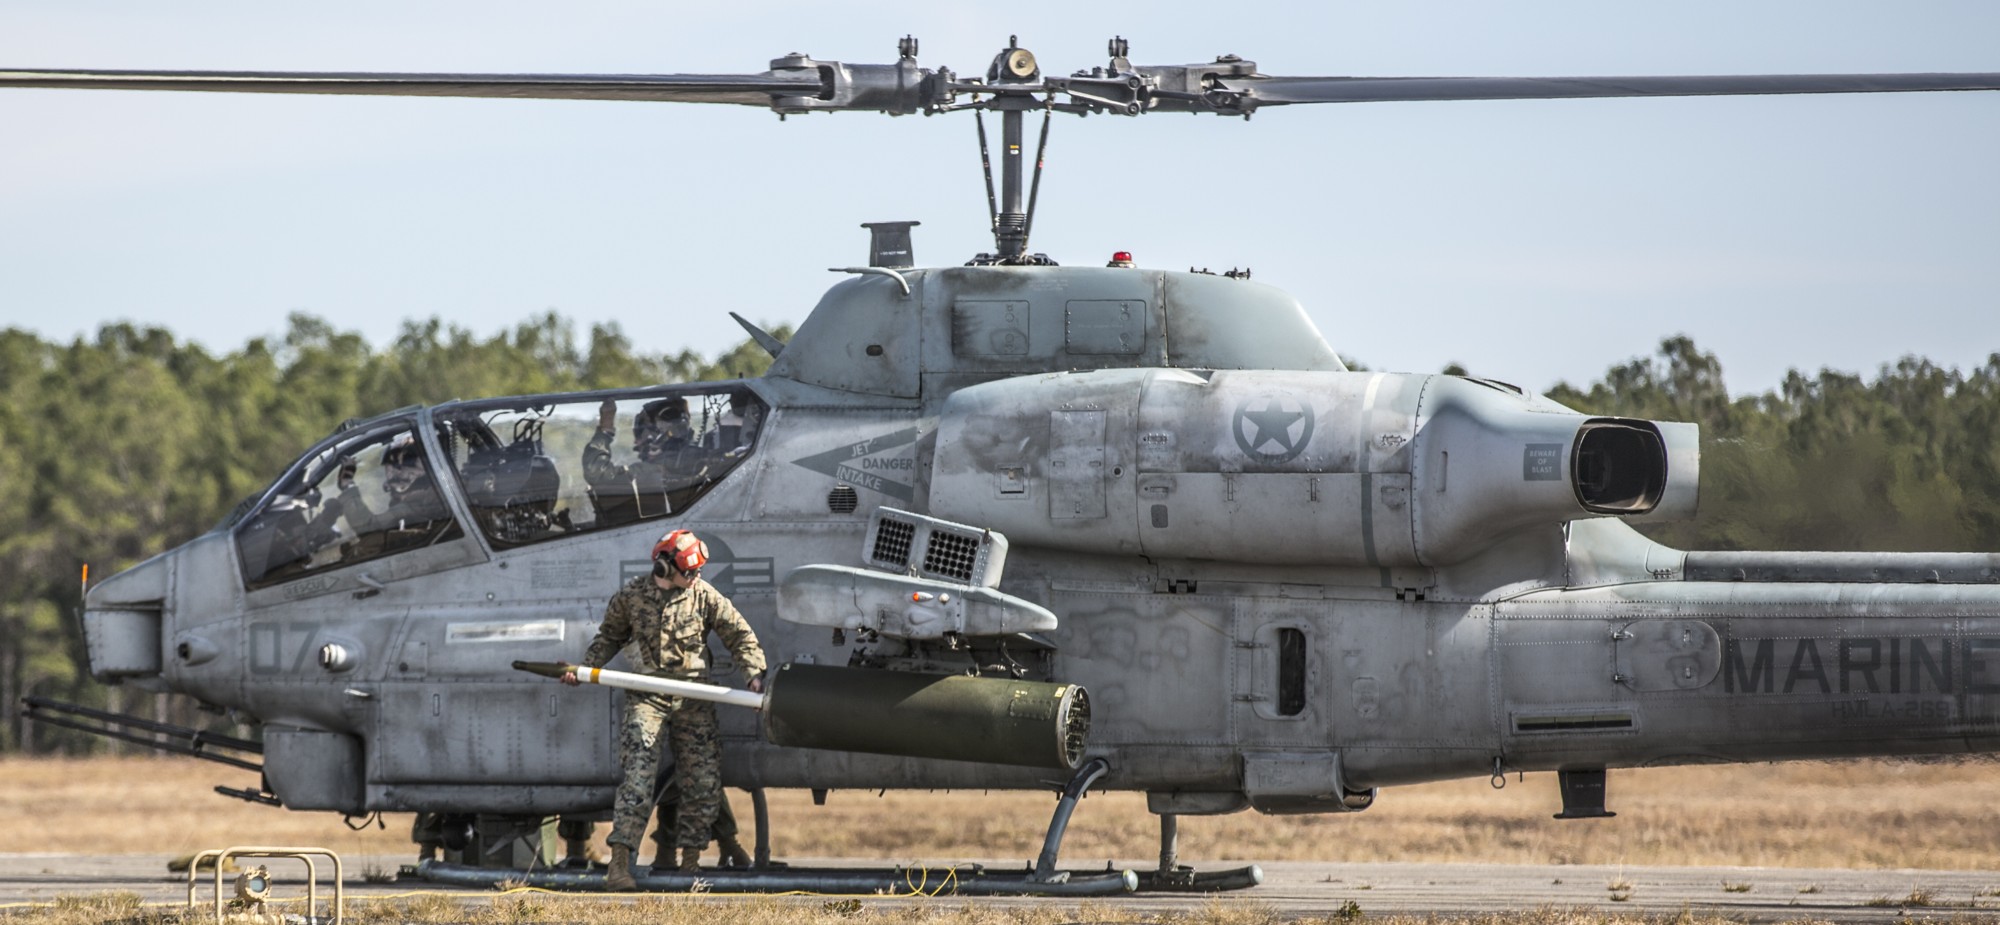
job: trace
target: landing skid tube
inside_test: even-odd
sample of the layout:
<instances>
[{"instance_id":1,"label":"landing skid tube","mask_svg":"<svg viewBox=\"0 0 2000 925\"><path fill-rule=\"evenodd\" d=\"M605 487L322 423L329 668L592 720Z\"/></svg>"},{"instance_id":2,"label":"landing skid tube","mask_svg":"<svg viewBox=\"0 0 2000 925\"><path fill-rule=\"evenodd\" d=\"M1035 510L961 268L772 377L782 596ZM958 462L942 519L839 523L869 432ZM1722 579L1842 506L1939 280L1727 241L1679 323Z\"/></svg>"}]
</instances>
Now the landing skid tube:
<instances>
[{"instance_id":1,"label":"landing skid tube","mask_svg":"<svg viewBox=\"0 0 2000 925\"><path fill-rule=\"evenodd\" d=\"M756 832L755 863L748 869L711 869L697 872L634 870L634 878L639 892L691 892L698 884L709 893L759 893L798 892L847 895L914 895L1095 897L1154 891L1205 892L1248 888L1261 884L1263 872L1255 865L1231 870L1203 872L1177 865L1177 816L1162 815L1160 869L1141 873L1126 870L1076 871L1056 869L1058 854L1075 806L1083 794L1110 770L1102 757L1087 762L1066 785L1050 822L1041 852L1032 870L996 873L980 866L868 868L797 868L770 864L768 812L762 789L752 790ZM427 859L419 862L414 871L423 880L451 885L489 888L505 882L534 888L569 891L604 891L606 873L589 863L525 871L493 869Z\"/></svg>"},{"instance_id":2,"label":"landing skid tube","mask_svg":"<svg viewBox=\"0 0 2000 925\"><path fill-rule=\"evenodd\" d=\"M1214 892L1250 888L1261 884L1263 874L1258 865L1218 871L1200 871L1178 864L1178 819L1176 814L1162 814L1160 818L1161 834L1160 866L1157 870L1138 872L1138 892Z\"/></svg>"},{"instance_id":3,"label":"landing skid tube","mask_svg":"<svg viewBox=\"0 0 2000 925\"><path fill-rule=\"evenodd\" d=\"M1127 894L1137 890L1139 877L1131 871L1067 872L1061 881L1037 882L1029 872L997 873L973 867L869 869L789 868L650 873L633 871L638 891L688 893L699 880L708 893L761 893L798 892L847 895L911 895L1096 897ZM417 874L426 881L461 886L489 888L503 881L536 888L567 891L603 891L605 876L601 870L545 869L525 872L488 869L428 860L417 864Z\"/></svg>"}]
</instances>

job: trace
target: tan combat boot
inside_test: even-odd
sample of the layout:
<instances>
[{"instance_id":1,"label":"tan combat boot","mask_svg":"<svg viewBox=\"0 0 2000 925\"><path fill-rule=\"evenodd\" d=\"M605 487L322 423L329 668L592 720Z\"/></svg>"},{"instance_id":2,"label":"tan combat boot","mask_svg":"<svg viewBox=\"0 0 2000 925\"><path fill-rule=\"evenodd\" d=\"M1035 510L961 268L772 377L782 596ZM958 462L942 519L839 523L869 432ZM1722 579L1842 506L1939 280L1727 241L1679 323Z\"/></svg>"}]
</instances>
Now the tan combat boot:
<instances>
[{"instance_id":1,"label":"tan combat boot","mask_svg":"<svg viewBox=\"0 0 2000 925\"><path fill-rule=\"evenodd\" d=\"M613 845L611 860L606 873L605 886L608 891L619 892L630 892L636 890L637 884L631 873L632 849L622 845Z\"/></svg>"},{"instance_id":2,"label":"tan combat boot","mask_svg":"<svg viewBox=\"0 0 2000 925\"><path fill-rule=\"evenodd\" d=\"M682 848L680 852L680 870L686 872L697 872L701 871L700 862L701 848Z\"/></svg>"},{"instance_id":3,"label":"tan combat boot","mask_svg":"<svg viewBox=\"0 0 2000 925\"><path fill-rule=\"evenodd\" d=\"M753 860L737 839L732 836L723 836L716 841L721 855L720 866L734 868L747 868L751 866Z\"/></svg>"}]
</instances>

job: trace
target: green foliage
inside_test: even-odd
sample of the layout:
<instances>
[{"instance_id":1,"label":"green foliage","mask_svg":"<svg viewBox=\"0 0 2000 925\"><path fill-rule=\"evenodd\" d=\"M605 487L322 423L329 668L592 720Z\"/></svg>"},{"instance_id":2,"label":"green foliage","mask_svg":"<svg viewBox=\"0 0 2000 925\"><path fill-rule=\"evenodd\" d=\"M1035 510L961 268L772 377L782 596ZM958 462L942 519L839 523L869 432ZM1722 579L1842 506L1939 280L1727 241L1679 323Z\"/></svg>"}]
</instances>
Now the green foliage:
<instances>
[{"instance_id":1,"label":"green foliage","mask_svg":"<svg viewBox=\"0 0 2000 925\"><path fill-rule=\"evenodd\" d=\"M78 621L80 565L105 576L200 534L273 478L305 448L349 418L458 398L619 387L761 375L770 358L748 340L712 362L689 350L665 356L638 351L616 325L598 325L580 342L570 322L551 312L485 339L436 319L407 323L394 342L382 351L316 317L295 313L279 341L255 340L220 358L161 329L116 323L68 344L50 343L21 330L0 330L0 751L84 751L105 746L97 739L23 721L19 699L31 695L150 713L190 726L213 721L137 691L107 689L89 680Z\"/></svg>"},{"instance_id":2,"label":"green foliage","mask_svg":"<svg viewBox=\"0 0 2000 925\"><path fill-rule=\"evenodd\" d=\"M1811 377L1793 370L1776 393L1730 399L1719 362L1683 336L1664 340L1657 355L1616 366L1586 390L1560 384L1548 392L1553 399L1588 413L1695 422L1702 426L1701 512L1693 522L1650 528L1655 538L1678 547L1703 549L2000 550L2000 353L1972 371L1945 370L1914 356L1880 369L1874 381L1826 369Z\"/></svg>"}]
</instances>

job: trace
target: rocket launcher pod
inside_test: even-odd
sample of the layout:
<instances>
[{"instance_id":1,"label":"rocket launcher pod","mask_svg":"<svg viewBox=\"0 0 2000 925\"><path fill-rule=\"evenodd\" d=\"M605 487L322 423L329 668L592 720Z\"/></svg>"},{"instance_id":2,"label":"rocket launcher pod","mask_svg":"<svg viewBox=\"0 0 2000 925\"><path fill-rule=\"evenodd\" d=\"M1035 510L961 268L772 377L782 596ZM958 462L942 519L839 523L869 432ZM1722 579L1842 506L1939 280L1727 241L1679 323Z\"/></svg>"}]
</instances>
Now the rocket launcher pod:
<instances>
[{"instance_id":1,"label":"rocket launcher pod","mask_svg":"<svg viewBox=\"0 0 2000 925\"><path fill-rule=\"evenodd\" d=\"M789 622L871 632L902 639L936 640L954 636L999 636L1055 630L1058 618L1043 606L998 591L1009 541L994 531L883 506L874 510L861 552L866 569L827 564L806 564L787 573L779 588L778 617Z\"/></svg>"},{"instance_id":2,"label":"rocket launcher pod","mask_svg":"<svg viewBox=\"0 0 2000 925\"><path fill-rule=\"evenodd\" d=\"M1089 698L1080 685L799 664L782 665L770 675L763 725L767 740L776 745L1075 770L1082 762L1089 726Z\"/></svg>"},{"instance_id":3,"label":"rocket launcher pod","mask_svg":"<svg viewBox=\"0 0 2000 925\"><path fill-rule=\"evenodd\" d=\"M765 694L606 669L576 668L580 681L633 690L688 697L761 710L765 739L782 746L1075 770L1081 763L1089 729L1089 698L1081 685L786 663L769 675ZM561 663L516 661L514 668L556 679L572 667Z\"/></svg>"}]
</instances>

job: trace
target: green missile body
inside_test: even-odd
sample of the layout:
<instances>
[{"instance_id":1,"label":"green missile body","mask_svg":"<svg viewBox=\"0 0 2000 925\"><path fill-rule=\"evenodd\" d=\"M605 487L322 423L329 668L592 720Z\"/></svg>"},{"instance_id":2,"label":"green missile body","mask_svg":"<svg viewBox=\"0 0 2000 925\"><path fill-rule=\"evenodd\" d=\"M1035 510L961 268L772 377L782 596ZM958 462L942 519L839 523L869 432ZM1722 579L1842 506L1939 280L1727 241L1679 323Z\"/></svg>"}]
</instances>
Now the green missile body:
<instances>
[{"instance_id":1,"label":"green missile body","mask_svg":"<svg viewBox=\"0 0 2000 925\"><path fill-rule=\"evenodd\" d=\"M874 669L788 664L770 673L766 694L605 669L581 668L558 662L515 662L513 668L555 679L574 669L581 682L748 707L762 711L761 727L767 741L782 746L1028 766L1073 769L1082 764L1091 713L1087 693L1078 685Z\"/></svg>"}]
</instances>

